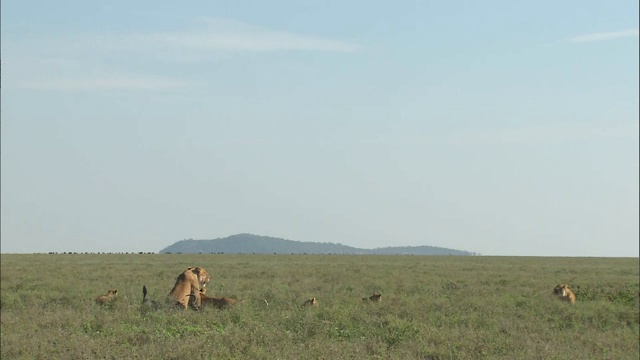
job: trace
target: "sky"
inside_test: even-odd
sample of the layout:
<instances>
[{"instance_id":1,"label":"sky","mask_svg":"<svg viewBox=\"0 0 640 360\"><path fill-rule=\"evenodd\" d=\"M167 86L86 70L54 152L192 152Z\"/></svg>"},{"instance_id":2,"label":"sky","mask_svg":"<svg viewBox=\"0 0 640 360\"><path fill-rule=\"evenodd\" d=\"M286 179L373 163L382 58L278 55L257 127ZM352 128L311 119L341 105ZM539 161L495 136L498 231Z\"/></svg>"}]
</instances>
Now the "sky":
<instances>
[{"instance_id":1,"label":"sky","mask_svg":"<svg viewBox=\"0 0 640 360\"><path fill-rule=\"evenodd\" d=\"M1 2L1 253L158 251L182 239L212 239L245 233L303 241L339 243L362 248L429 245L501 256L572 256L637 257L639 253L639 4L637 0L592 1L434 0L363 1L359 0L152 1L8 0Z\"/></svg>"}]
</instances>

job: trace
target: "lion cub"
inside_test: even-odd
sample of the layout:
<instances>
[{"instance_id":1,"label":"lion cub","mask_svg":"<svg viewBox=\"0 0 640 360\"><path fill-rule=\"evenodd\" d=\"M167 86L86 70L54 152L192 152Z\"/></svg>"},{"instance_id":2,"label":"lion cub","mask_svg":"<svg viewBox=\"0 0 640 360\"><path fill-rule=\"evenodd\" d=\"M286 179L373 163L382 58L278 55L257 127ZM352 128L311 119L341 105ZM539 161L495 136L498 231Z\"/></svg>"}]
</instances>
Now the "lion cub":
<instances>
[{"instance_id":1,"label":"lion cub","mask_svg":"<svg viewBox=\"0 0 640 360\"><path fill-rule=\"evenodd\" d=\"M108 302L112 301L117 294L117 290L108 290L107 294L105 295L101 295L99 296L95 299L96 303L102 305Z\"/></svg>"},{"instance_id":2,"label":"lion cub","mask_svg":"<svg viewBox=\"0 0 640 360\"><path fill-rule=\"evenodd\" d=\"M316 298L314 296L313 298L306 300L302 305L302 307L307 306L318 306L318 302Z\"/></svg>"},{"instance_id":3,"label":"lion cub","mask_svg":"<svg viewBox=\"0 0 640 360\"><path fill-rule=\"evenodd\" d=\"M372 296L368 297L362 298L363 301L368 301L379 302L382 300L381 295L379 292L375 292Z\"/></svg>"},{"instance_id":4,"label":"lion cub","mask_svg":"<svg viewBox=\"0 0 640 360\"><path fill-rule=\"evenodd\" d=\"M572 291L567 284L559 284L554 288L553 293L554 295L558 296L564 301L571 302L569 303L573 304L576 302L576 298L574 293Z\"/></svg>"}]
</instances>

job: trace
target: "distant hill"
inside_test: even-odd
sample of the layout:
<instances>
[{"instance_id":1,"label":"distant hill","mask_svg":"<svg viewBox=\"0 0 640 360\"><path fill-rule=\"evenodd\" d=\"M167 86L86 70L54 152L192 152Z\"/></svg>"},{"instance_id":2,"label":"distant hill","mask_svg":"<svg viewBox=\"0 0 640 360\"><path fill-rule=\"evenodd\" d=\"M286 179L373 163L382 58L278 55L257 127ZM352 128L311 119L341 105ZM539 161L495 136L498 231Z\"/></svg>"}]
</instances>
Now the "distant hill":
<instances>
[{"instance_id":1,"label":"distant hill","mask_svg":"<svg viewBox=\"0 0 640 360\"><path fill-rule=\"evenodd\" d=\"M325 243L294 241L271 237L248 234L238 234L223 238L208 240L195 240L191 239L179 241L161 250L160 253L206 254L213 253L240 254L240 253L271 254L376 254L398 255L480 255L472 252L431 246L418 246L388 247L372 249L362 249L348 246L337 243Z\"/></svg>"}]
</instances>

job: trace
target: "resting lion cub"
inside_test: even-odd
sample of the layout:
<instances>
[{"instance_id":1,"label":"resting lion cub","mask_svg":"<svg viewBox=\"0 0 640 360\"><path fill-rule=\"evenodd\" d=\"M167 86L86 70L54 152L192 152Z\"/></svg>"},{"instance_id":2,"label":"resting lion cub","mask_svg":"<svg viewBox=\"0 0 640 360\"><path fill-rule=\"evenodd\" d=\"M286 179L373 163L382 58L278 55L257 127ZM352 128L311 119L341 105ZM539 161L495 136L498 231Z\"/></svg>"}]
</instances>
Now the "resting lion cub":
<instances>
[{"instance_id":1,"label":"resting lion cub","mask_svg":"<svg viewBox=\"0 0 640 360\"><path fill-rule=\"evenodd\" d=\"M368 301L379 302L382 300L381 295L380 293L376 292L371 296L369 297L362 298L363 301Z\"/></svg>"},{"instance_id":2,"label":"resting lion cub","mask_svg":"<svg viewBox=\"0 0 640 360\"><path fill-rule=\"evenodd\" d=\"M115 290L108 290L107 294L105 295L101 295L99 296L95 299L96 303L102 305L108 302L112 301L117 294L117 290L113 289Z\"/></svg>"},{"instance_id":3,"label":"resting lion cub","mask_svg":"<svg viewBox=\"0 0 640 360\"><path fill-rule=\"evenodd\" d=\"M306 300L302 305L302 307L307 306L318 306L318 302L316 298L314 296L313 298Z\"/></svg>"},{"instance_id":4,"label":"resting lion cub","mask_svg":"<svg viewBox=\"0 0 640 360\"><path fill-rule=\"evenodd\" d=\"M559 284L553 289L553 294L560 297L563 301L569 302L573 305L576 301L575 295L572 291L567 284Z\"/></svg>"}]
</instances>

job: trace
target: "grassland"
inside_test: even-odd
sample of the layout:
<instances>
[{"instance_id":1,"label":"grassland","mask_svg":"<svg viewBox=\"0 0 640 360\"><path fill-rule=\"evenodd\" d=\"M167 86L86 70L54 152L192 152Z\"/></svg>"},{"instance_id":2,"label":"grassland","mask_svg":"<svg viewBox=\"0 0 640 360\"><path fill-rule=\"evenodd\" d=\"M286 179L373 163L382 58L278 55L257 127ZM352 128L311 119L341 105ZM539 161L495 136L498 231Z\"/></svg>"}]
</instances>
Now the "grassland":
<instances>
[{"instance_id":1,"label":"grassland","mask_svg":"<svg viewBox=\"0 0 640 360\"><path fill-rule=\"evenodd\" d=\"M323 359L638 359L640 334L639 285L639 259L416 256L267 255L5 255L0 256L1 359L12 359ZM212 308L199 311L162 309L158 311L141 310L142 286L146 285L152 298L163 300L177 277L187 266L203 266L213 277L206 294L233 297L242 301L226 311ZM569 283L576 293L577 303L571 306L552 296L553 287L559 283ZM106 306L95 305L94 299L109 289L118 289L117 300ZM382 292L383 302L365 303L360 299L375 292ZM318 298L319 307L300 307L306 298Z\"/></svg>"}]
</instances>

